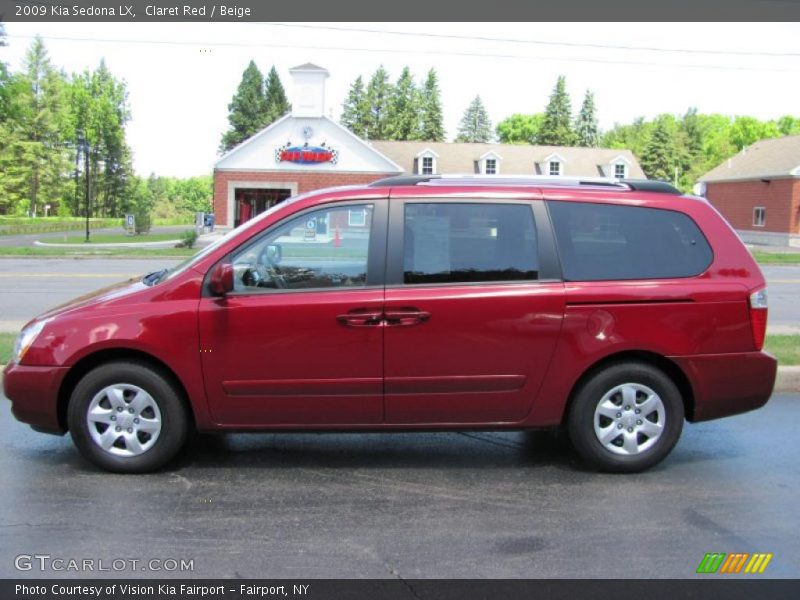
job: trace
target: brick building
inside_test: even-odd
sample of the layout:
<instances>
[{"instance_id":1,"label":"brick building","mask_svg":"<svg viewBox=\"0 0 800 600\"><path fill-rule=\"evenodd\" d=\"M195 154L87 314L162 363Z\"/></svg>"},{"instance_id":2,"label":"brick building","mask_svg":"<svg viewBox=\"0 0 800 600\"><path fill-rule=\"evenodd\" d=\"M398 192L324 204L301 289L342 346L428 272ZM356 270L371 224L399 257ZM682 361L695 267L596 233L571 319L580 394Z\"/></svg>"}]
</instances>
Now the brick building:
<instances>
[{"instance_id":1,"label":"brick building","mask_svg":"<svg viewBox=\"0 0 800 600\"><path fill-rule=\"evenodd\" d=\"M228 152L217 161L214 168L214 207L215 223L222 228L234 227L292 195L330 186L365 184L384 177L402 174L438 174L529 175L625 178L644 178L643 172L630 150L618 149L495 144L387 141L366 142L330 118L325 116L325 82L329 72L313 64L305 64L289 70L292 80L292 111Z\"/></svg>"},{"instance_id":2,"label":"brick building","mask_svg":"<svg viewBox=\"0 0 800 600\"><path fill-rule=\"evenodd\" d=\"M699 178L703 194L715 206L736 230L745 242L774 245L800 245L800 136L788 136L780 138L762 140L752 145Z\"/></svg>"}]
</instances>

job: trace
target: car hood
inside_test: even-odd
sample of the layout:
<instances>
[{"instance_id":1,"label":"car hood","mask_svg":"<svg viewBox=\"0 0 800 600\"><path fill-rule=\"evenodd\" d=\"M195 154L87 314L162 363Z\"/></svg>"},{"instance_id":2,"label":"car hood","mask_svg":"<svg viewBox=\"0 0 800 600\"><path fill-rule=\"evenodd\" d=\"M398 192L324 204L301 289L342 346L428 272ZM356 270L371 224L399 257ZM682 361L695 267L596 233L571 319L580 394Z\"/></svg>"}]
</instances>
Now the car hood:
<instances>
[{"instance_id":1,"label":"car hood","mask_svg":"<svg viewBox=\"0 0 800 600\"><path fill-rule=\"evenodd\" d=\"M77 310L92 306L97 306L115 302L152 288L142 283L142 277L138 276L97 290L75 298L48 311L36 317L31 322L57 317Z\"/></svg>"}]
</instances>

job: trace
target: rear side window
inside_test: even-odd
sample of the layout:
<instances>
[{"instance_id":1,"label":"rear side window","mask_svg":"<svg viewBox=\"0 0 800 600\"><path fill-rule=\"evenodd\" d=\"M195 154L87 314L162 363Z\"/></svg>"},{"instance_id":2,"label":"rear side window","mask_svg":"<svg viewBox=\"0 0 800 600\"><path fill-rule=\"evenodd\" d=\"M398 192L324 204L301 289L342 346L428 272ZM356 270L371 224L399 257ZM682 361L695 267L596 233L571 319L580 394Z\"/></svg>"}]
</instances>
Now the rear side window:
<instances>
[{"instance_id":1,"label":"rear side window","mask_svg":"<svg viewBox=\"0 0 800 600\"><path fill-rule=\"evenodd\" d=\"M713 254L708 242L693 220L684 214L671 210L604 204L548 201L554 227L565 280L574 281L651 279L688 277L700 274L711 264Z\"/></svg>"},{"instance_id":2,"label":"rear side window","mask_svg":"<svg viewBox=\"0 0 800 600\"><path fill-rule=\"evenodd\" d=\"M531 206L518 204L444 203L409 203L405 205L404 230L404 284L414 284L534 280L538 278L538 260L534 218Z\"/></svg>"}]
</instances>

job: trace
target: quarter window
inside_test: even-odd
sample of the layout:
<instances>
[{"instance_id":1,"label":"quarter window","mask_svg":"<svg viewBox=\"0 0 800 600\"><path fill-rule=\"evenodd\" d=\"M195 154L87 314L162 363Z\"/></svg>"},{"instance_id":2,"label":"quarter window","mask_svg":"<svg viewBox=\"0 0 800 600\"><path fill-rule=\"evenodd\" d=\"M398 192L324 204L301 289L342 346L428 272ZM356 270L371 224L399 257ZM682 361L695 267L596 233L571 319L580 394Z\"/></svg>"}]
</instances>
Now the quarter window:
<instances>
[{"instance_id":1,"label":"quarter window","mask_svg":"<svg viewBox=\"0 0 800 600\"><path fill-rule=\"evenodd\" d=\"M532 207L525 205L497 204L415 203L405 205L404 242L404 284L416 284L536 280L538 276L537 245Z\"/></svg>"},{"instance_id":2,"label":"quarter window","mask_svg":"<svg viewBox=\"0 0 800 600\"><path fill-rule=\"evenodd\" d=\"M688 277L700 274L710 265L713 255L707 240L692 219L682 213L670 210L605 204L550 201L549 207L554 226L564 278L569 281L622 280Z\"/></svg>"},{"instance_id":3,"label":"quarter window","mask_svg":"<svg viewBox=\"0 0 800 600\"><path fill-rule=\"evenodd\" d=\"M289 220L234 254L232 261L234 269L234 292L258 292L282 289L301 289L361 287L367 284L368 253L373 211L373 204L353 206L342 206L314 211Z\"/></svg>"},{"instance_id":4,"label":"quarter window","mask_svg":"<svg viewBox=\"0 0 800 600\"><path fill-rule=\"evenodd\" d=\"M766 207L755 207L753 213L753 226L763 227L765 226L766 216Z\"/></svg>"}]
</instances>

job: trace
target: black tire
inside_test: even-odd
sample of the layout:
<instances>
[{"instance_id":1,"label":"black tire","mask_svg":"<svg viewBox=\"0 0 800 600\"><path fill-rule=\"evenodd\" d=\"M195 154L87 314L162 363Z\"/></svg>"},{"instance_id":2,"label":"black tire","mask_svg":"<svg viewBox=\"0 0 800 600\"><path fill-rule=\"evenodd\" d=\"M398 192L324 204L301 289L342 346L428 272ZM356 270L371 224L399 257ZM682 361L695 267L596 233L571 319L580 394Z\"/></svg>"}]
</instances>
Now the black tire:
<instances>
[{"instance_id":1,"label":"black tire","mask_svg":"<svg viewBox=\"0 0 800 600\"><path fill-rule=\"evenodd\" d=\"M648 364L636 362L621 362L612 364L591 376L577 391L570 408L567 425L570 440L581 457L594 468L608 472L627 473L643 471L657 464L669 454L679 439L684 422L684 408L681 394L672 380L662 371ZM613 435L611 427L619 428L621 436L607 443L621 448L617 452L622 452L628 424L634 432L627 435L638 441L630 443L645 446L650 439L638 429L639 415L634 415L623 406L611 418L596 416L595 412L606 394L625 384L632 384L648 388L657 394L662 403L664 421L662 430L650 445L636 454L618 454L605 446L595 432L595 418L600 427L609 427L609 436ZM621 392L610 399L615 402L622 399ZM657 421L658 415L651 412L648 420ZM640 392L636 397L643 400L645 393Z\"/></svg>"},{"instance_id":2,"label":"black tire","mask_svg":"<svg viewBox=\"0 0 800 600\"><path fill-rule=\"evenodd\" d=\"M100 468L117 473L142 473L154 471L172 459L184 444L188 428L188 412L180 394L167 376L143 362L132 361L128 362L110 362L99 366L85 375L77 384L71 395L68 408L68 424L73 441L82 455ZM151 446L137 455L119 456L103 448L93 439L87 419L87 413L94 397L108 386L134 386L144 390L159 410L160 430L154 441L148 439L149 434L143 434L143 439L152 441ZM122 446L126 445L123 439L117 442ZM113 410L109 408L108 414L113 415Z\"/></svg>"}]
</instances>

